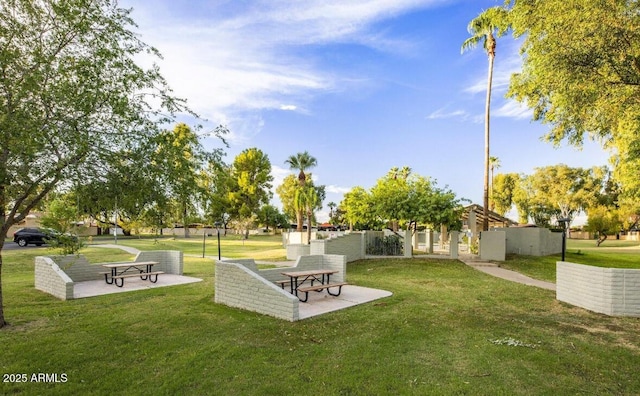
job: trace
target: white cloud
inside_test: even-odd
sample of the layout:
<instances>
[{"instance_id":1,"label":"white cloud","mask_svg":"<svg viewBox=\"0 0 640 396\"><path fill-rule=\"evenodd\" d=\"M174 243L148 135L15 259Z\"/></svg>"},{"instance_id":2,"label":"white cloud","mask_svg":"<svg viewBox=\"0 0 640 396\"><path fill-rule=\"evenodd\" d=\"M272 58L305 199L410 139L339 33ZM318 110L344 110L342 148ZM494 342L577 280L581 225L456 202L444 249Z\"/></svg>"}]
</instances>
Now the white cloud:
<instances>
[{"instance_id":1,"label":"white cloud","mask_svg":"<svg viewBox=\"0 0 640 396\"><path fill-rule=\"evenodd\" d=\"M533 115L533 111L522 104L513 100L509 100L496 110L491 113L497 117L501 117L519 119L531 119Z\"/></svg>"},{"instance_id":2,"label":"white cloud","mask_svg":"<svg viewBox=\"0 0 640 396\"><path fill-rule=\"evenodd\" d=\"M511 75L520 71L522 62L519 52L518 41L505 42L506 45L499 47L503 50L497 54L495 59L493 76L492 81L492 93L504 93L508 89L510 81ZM475 76L473 81L467 87L463 88L463 92L474 94L486 94L487 88L487 80L486 67L483 67L479 73ZM500 58L499 54L506 54ZM485 61L486 63L486 56L484 56Z\"/></svg>"},{"instance_id":3,"label":"white cloud","mask_svg":"<svg viewBox=\"0 0 640 396\"><path fill-rule=\"evenodd\" d=\"M463 110L458 110L448 111L444 109L439 109L428 115L426 119L438 119L457 118L466 119L468 116L467 112Z\"/></svg>"},{"instance_id":4,"label":"white cloud","mask_svg":"<svg viewBox=\"0 0 640 396\"><path fill-rule=\"evenodd\" d=\"M336 185L327 185L326 188L326 192L329 193L341 194L345 194L350 191L351 191L351 188L335 186Z\"/></svg>"},{"instance_id":5,"label":"white cloud","mask_svg":"<svg viewBox=\"0 0 640 396\"><path fill-rule=\"evenodd\" d=\"M276 188L281 185L286 177L291 174L291 170L275 165L272 164L272 168L271 173L274 179L272 182L273 188L274 194L275 192L275 188Z\"/></svg>"},{"instance_id":6,"label":"white cloud","mask_svg":"<svg viewBox=\"0 0 640 396\"><path fill-rule=\"evenodd\" d=\"M351 1L309 0L302 2L291 0L258 0L250 2L220 2L192 4L185 2L125 0L125 7L134 6L132 17L139 23L142 40L157 47L165 58L157 63L177 96L187 98L189 106L214 124L225 123L235 133L230 142L243 141L260 132L260 123L243 121L246 117L267 110L300 111L315 95L340 89L363 81L352 76L334 74L317 60L303 52L307 46L330 43L354 43L382 50L401 48L402 44L370 30L373 23L417 9L439 4L446 0L355 0Z\"/></svg>"}]
</instances>

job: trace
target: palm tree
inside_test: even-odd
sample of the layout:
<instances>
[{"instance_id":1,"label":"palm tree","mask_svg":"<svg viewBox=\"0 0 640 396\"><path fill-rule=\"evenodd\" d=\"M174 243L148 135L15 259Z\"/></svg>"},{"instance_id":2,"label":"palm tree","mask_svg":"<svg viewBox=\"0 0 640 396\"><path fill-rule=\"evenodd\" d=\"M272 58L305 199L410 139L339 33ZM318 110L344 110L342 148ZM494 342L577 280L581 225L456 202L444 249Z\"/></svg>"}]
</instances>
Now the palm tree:
<instances>
[{"instance_id":1,"label":"palm tree","mask_svg":"<svg viewBox=\"0 0 640 396\"><path fill-rule=\"evenodd\" d=\"M502 166L498 157L491 156L490 158L489 156L489 163L491 174L490 191L491 201L490 206L490 210L493 211L494 209L495 203L493 198L494 176L494 170L499 168Z\"/></svg>"},{"instance_id":2,"label":"palm tree","mask_svg":"<svg viewBox=\"0 0 640 396\"><path fill-rule=\"evenodd\" d=\"M329 219L330 217L330 221L333 225L334 210L337 206L338 205L334 202L330 202L326 205L330 208Z\"/></svg>"},{"instance_id":3,"label":"palm tree","mask_svg":"<svg viewBox=\"0 0 640 396\"><path fill-rule=\"evenodd\" d=\"M294 202L294 206L296 211L305 212L307 216L307 241L310 245L311 231L311 223L313 215L313 209L318 205L319 197L315 187L310 185L310 186L301 187L298 189L296 191ZM302 224L299 224L298 227L301 228Z\"/></svg>"},{"instance_id":4,"label":"palm tree","mask_svg":"<svg viewBox=\"0 0 640 396\"><path fill-rule=\"evenodd\" d=\"M299 184L299 188L304 189L306 186L306 180L307 176L304 171L317 165L317 160L306 151L305 152L290 156L286 161L285 159L285 164L289 165L291 169L295 169L299 170L298 179ZM296 209L297 232L302 232L303 228L303 209Z\"/></svg>"},{"instance_id":5,"label":"palm tree","mask_svg":"<svg viewBox=\"0 0 640 396\"><path fill-rule=\"evenodd\" d=\"M306 182L306 176L305 171L316 166L318 161L306 151L289 157L284 163L290 165L290 169L295 169L299 170L298 180L301 186L304 186Z\"/></svg>"},{"instance_id":6,"label":"palm tree","mask_svg":"<svg viewBox=\"0 0 640 396\"><path fill-rule=\"evenodd\" d=\"M468 49L474 49L481 41L488 55L489 63L485 113L485 152L483 210L483 232L488 230L489 183L489 148L490 126L490 106L491 92L496 44L496 38L505 34L509 27L508 20L508 11L502 7L493 7L484 11L477 17L470 22L467 29L472 36L464 41L461 50L463 52Z\"/></svg>"}]
</instances>

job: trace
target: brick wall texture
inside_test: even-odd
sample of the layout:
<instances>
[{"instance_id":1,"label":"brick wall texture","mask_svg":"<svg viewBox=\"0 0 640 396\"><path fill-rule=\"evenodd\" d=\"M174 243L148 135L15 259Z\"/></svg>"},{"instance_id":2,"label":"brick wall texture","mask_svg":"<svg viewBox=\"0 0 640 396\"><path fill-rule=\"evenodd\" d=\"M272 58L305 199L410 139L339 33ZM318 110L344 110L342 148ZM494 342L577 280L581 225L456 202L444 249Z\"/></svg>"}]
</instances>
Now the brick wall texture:
<instances>
[{"instance_id":1,"label":"brick wall texture","mask_svg":"<svg viewBox=\"0 0 640 396\"><path fill-rule=\"evenodd\" d=\"M614 316L627 316L640 317L640 269L604 268L566 262L556 262L556 298L561 301L596 312Z\"/></svg>"},{"instance_id":2,"label":"brick wall texture","mask_svg":"<svg viewBox=\"0 0 640 396\"><path fill-rule=\"evenodd\" d=\"M67 256L39 256L35 258L35 288L64 300L73 299L73 283L104 279L103 272L109 271L101 265L106 263L91 264L81 255L69 255ZM160 264L154 265L154 270L172 274L183 275L183 253L178 251L150 251L139 253L133 262L150 261L156 261Z\"/></svg>"},{"instance_id":3,"label":"brick wall texture","mask_svg":"<svg viewBox=\"0 0 640 396\"><path fill-rule=\"evenodd\" d=\"M310 254L313 255L322 255L326 254L333 255L342 255L346 256L347 263L365 258L365 249L363 235L362 233L351 233L351 234L340 236L334 238L322 240L312 240Z\"/></svg>"},{"instance_id":4,"label":"brick wall texture","mask_svg":"<svg viewBox=\"0 0 640 396\"><path fill-rule=\"evenodd\" d=\"M308 256L300 256L293 268L286 267L258 270L254 260L228 260L216 262L215 279L215 302L233 307L260 313L290 321L299 321L299 300L289 292L273 282L279 280L285 280L290 279L280 273L287 271L299 271L315 269L333 269L340 272L331 276L331 282L341 282L346 280L346 256L340 255L312 255Z\"/></svg>"}]
</instances>

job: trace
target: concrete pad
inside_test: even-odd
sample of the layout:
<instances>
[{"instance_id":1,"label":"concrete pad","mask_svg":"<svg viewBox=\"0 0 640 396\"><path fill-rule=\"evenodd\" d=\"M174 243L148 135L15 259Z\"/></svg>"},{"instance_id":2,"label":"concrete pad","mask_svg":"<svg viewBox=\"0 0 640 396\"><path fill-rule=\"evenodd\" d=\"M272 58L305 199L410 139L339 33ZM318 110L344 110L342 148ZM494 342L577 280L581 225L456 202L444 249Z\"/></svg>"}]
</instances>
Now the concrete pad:
<instances>
[{"instance_id":1,"label":"concrete pad","mask_svg":"<svg viewBox=\"0 0 640 396\"><path fill-rule=\"evenodd\" d=\"M326 291L318 292L313 291L309 292L308 303L299 302L299 318L300 320L334 311L343 309L390 296L394 294L388 291L363 287L352 285L347 285L342 287L341 296L331 296ZM335 288L331 291L335 293Z\"/></svg>"},{"instance_id":2,"label":"concrete pad","mask_svg":"<svg viewBox=\"0 0 640 396\"><path fill-rule=\"evenodd\" d=\"M154 288L171 286L199 282L203 279L171 274L160 274L157 283L152 283L147 280L143 280L137 277L126 278L123 287L118 287L114 284L109 285L104 280L100 280L80 282L74 283L74 299L90 297L101 295L127 292Z\"/></svg>"}]
</instances>

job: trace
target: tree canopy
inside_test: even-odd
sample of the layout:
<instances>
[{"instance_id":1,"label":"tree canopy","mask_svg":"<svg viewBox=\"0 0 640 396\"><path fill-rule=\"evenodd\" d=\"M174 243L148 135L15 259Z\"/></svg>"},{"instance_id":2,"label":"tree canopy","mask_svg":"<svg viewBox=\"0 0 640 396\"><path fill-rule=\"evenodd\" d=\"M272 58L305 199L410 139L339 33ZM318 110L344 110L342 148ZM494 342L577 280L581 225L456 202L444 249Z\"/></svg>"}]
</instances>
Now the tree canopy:
<instances>
[{"instance_id":1,"label":"tree canopy","mask_svg":"<svg viewBox=\"0 0 640 396\"><path fill-rule=\"evenodd\" d=\"M255 216L262 205L267 205L271 196L271 182L273 178L271 175L271 164L267 155L257 148L250 148L244 150L236 156L231 167L230 182L231 182L228 194L230 213L235 216L246 219Z\"/></svg>"},{"instance_id":2,"label":"tree canopy","mask_svg":"<svg viewBox=\"0 0 640 396\"><path fill-rule=\"evenodd\" d=\"M110 162L114 153L132 151L145 146L167 125L174 122L176 112L189 113L183 102L174 97L157 67L143 68L135 62L143 55L159 56L158 52L140 40L138 35L131 30L135 25L127 10L120 8L116 2L109 0L37 0L1 0L0 7L0 250L10 226L20 221L50 193L64 181L70 184L77 180L90 179L101 172L101 165ZM5 324L0 278L0 327ZM0 256L0 277L3 263Z\"/></svg>"},{"instance_id":3,"label":"tree canopy","mask_svg":"<svg viewBox=\"0 0 640 396\"><path fill-rule=\"evenodd\" d=\"M356 187L346 194L340 206L349 225L358 228L376 228L384 224L390 224L394 227L400 225L420 224L435 227L443 224L451 228L456 229L461 227L461 216L463 208L460 201L451 190L438 188L435 181L416 174L412 174L410 168L404 167L401 172L398 168L393 168L368 191L361 187Z\"/></svg>"},{"instance_id":4,"label":"tree canopy","mask_svg":"<svg viewBox=\"0 0 640 396\"><path fill-rule=\"evenodd\" d=\"M546 139L556 144L564 140L580 146L586 137L600 140L605 147L614 149L615 175L622 184L623 194L632 197L640 198L640 184L638 176L640 162L640 2L624 0L549 0L545 1L517 0L512 2L510 18L515 35L523 38L522 53L522 71L512 76L508 95L532 108L534 120L542 121L551 127Z\"/></svg>"}]
</instances>

